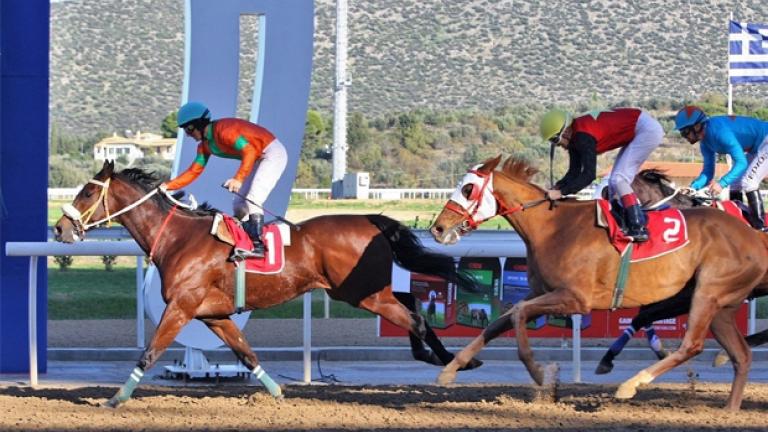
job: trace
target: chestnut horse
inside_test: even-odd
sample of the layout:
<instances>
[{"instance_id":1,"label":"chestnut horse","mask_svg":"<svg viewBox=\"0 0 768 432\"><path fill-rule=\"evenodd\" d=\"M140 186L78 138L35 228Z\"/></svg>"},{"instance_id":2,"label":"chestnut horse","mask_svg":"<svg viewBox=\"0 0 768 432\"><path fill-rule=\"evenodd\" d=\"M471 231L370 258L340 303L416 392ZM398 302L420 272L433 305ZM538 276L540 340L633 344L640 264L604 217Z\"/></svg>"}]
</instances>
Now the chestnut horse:
<instances>
[{"instance_id":1,"label":"chestnut horse","mask_svg":"<svg viewBox=\"0 0 768 432\"><path fill-rule=\"evenodd\" d=\"M635 178L632 184L633 189L644 206L656 206L661 203L680 209L704 206L709 203L702 198L681 193L681 189L676 188L674 184L664 172L656 169L648 169L640 172ZM643 305L630 324L634 331L650 326L656 321L675 317L688 312L693 291L691 286L672 297L650 305ZM613 368L613 361L629 340L621 337L613 343L611 347L601 359L596 369L595 374L602 374L609 373ZM768 330L764 330L748 336L744 339L751 348L768 342ZM728 361L727 353L723 349L714 357L713 366L720 366ZM752 298L768 294L764 292L755 291L749 296Z\"/></svg>"},{"instance_id":2,"label":"chestnut horse","mask_svg":"<svg viewBox=\"0 0 768 432\"><path fill-rule=\"evenodd\" d=\"M55 226L57 241L72 242L89 227L113 219L121 223L155 264L162 279L162 295L167 305L153 337L127 382L105 405L115 407L128 400L144 373L154 365L185 324L194 319L201 320L232 349L239 360L252 371L276 398L282 395L281 389L264 371L241 331L229 316L235 312L235 273L233 264L227 260L232 247L209 234L215 212L210 210L192 210L177 208L157 189L159 179L136 168L114 173L113 162L105 162L103 168L79 193ZM247 274L246 310L261 309L283 303L315 288L325 289L330 297L377 314L426 342L434 352L414 352L423 361L443 365L453 359L420 314L408 310L392 293L391 274L393 261L409 271L442 276L470 289L476 289L469 277L456 272L452 258L433 253L424 248L412 232L396 221L381 215L336 215L318 217L299 224L300 228L292 233L291 245L285 248L285 268L275 275ZM480 361L470 361L467 368L479 367Z\"/></svg>"},{"instance_id":3,"label":"chestnut horse","mask_svg":"<svg viewBox=\"0 0 768 432\"><path fill-rule=\"evenodd\" d=\"M545 199L545 190L529 182L536 170L523 160L511 158L505 161L500 171L494 171L501 160L501 156L481 164L467 174L431 227L434 238L441 244L453 244L483 221L498 215L505 217L526 243L531 294L491 324L444 368L437 380L441 383L453 382L457 370L492 340L504 332L515 327L519 357L537 384L543 384L544 370L534 359L527 334L526 322L545 314L585 314L594 309L610 309L620 264L620 255L609 242L607 231L596 225L597 212L595 202L568 200L553 203ZM702 352L707 329L711 330L733 361L735 373L726 408L739 410L752 356L736 325L735 312L756 286L768 287L768 240L735 218L709 209L684 209L691 244L672 253L650 260L634 263L630 270L621 307L635 307L660 301L677 293L690 281L694 284L687 331L678 350L632 377L618 388L616 398L626 399L634 396L639 385L647 384L668 370Z\"/></svg>"}]
</instances>

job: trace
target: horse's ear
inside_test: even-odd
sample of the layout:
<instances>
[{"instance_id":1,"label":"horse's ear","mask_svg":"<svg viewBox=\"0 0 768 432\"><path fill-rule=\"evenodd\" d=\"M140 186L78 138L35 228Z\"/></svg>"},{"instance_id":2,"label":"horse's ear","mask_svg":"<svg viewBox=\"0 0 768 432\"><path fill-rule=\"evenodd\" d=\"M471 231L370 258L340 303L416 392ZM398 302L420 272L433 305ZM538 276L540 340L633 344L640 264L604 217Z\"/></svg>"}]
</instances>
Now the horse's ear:
<instances>
[{"instance_id":1,"label":"horse's ear","mask_svg":"<svg viewBox=\"0 0 768 432\"><path fill-rule=\"evenodd\" d=\"M485 173L489 173L495 170L502 158L502 155L498 155L497 157L486 160L483 164L478 170L479 171Z\"/></svg>"},{"instance_id":2,"label":"horse's ear","mask_svg":"<svg viewBox=\"0 0 768 432\"><path fill-rule=\"evenodd\" d=\"M105 160L101 169L96 175L99 178L104 179L111 178L114 171L114 162L109 160Z\"/></svg>"}]
</instances>

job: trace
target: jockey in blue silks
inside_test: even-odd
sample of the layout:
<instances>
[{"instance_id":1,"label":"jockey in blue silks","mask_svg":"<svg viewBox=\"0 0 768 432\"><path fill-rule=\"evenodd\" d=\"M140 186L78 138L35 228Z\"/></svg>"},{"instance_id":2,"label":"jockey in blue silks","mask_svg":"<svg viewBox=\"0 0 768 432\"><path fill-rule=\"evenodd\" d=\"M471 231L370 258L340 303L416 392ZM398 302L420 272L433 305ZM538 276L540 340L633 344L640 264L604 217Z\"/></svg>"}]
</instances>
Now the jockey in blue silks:
<instances>
[{"instance_id":1,"label":"jockey in blue silks","mask_svg":"<svg viewBox=\"0 0 768 432\"><path fill-rule=\"evenodd\" d=\"M713 195L718 195L726 186L731 188L731 199L740 200L742 191L746 193L749 207L751 211L751 223L753 227L762 231L767 230L764 224L765 212L759 190L760 181L768 175L768 122L749 117L737 116L718 116L708 117L699 107L686 106L677 113L674 126L689 143L694 144L699 141L703 159L703 168L701 173L691 184L692 189L699 189L708 186ZM731 155L732 168L717 181L713 181L717 153Z\"/></svg>"}]
</instances>

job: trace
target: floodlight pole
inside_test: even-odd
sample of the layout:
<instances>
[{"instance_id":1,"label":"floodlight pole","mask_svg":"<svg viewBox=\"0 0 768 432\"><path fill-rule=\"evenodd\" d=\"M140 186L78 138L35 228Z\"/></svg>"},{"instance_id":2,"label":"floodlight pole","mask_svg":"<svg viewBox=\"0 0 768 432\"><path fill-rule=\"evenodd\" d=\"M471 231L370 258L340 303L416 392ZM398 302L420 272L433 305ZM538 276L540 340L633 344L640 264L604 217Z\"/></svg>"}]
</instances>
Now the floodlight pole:
<instances>
[{"instance_id":1,"label":"floodlight pole","mask_svg":"<svg viewBox=\"0 0 768 432\"><path fill-rule=\"evenodd\" d=\"M347 0L336 0L336 59L335 63L336 69L336 78L334 92L334 120L332 162L332 174L331 197L335 199L343 198L343 179L346 173L347 131L347 89L349 82L346 69L347 57L347 17L348 11Z\"/></svg>"}]
</instances>

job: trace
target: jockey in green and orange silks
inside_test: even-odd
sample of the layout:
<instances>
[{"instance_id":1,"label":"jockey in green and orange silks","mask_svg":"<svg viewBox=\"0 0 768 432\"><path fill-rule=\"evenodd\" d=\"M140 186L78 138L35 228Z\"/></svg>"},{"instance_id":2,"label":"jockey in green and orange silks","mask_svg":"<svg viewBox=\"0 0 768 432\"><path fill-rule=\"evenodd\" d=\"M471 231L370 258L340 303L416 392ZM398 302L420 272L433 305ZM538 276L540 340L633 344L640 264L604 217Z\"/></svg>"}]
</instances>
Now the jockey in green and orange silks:
<instances>
[{"instance_id":1,"label":"jockey in green and orange silks","mask_svg":"<svg viewBox=\"0 0 768 432\"><path fill-rule=\"evenodd\" d=\"M261 231L263 227L263 204L281 176L287 164L287 153L281 142L266 128L244 120L235 118L225 118L212 121L210 112L205 105L195 102L189 102L180 108L178 115L178 126L184 129L185 133L198 142L197 155L189 168L175 178L162 185L169 190L181 189L197 179L204 169L211 155L240 160L240 165L234 176L226 181L224 185L229 191L247 196L247 200L236 194L233 204L235 216L244 221L243 226L255 243L251 256L264 257L264 247L261 237Z\"/></svg>"}]
</instances>

